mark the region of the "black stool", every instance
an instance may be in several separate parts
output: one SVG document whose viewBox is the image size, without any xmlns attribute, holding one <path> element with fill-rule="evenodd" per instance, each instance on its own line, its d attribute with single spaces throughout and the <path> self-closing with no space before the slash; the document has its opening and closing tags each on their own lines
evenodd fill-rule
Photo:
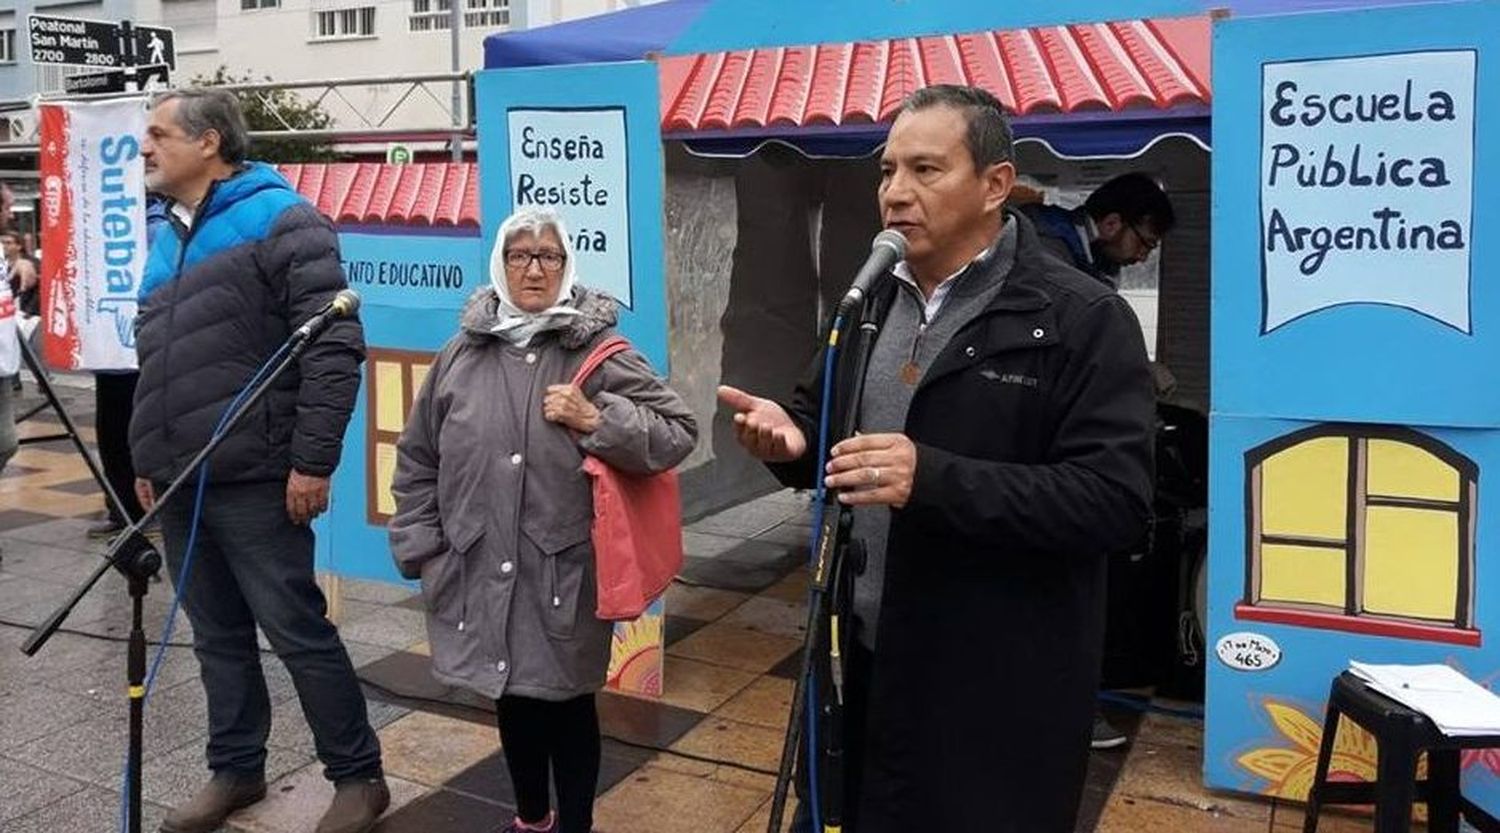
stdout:
<svg viewBox="0 0 1500 833">
<path fill-rule="evenodd" d="M 1460 815 L 1482 833 L 1500 833 L 1500 822 L 1460 795 L 1460 750 L 1475 748 L 1500 748 L 1500 736 L 1446 736 L 1422 714 L 1369 688 L 1361 679 L 1347 671 L 1336 677 L 1331 687 L 1315 777 L 1306 808 L 1304 833 L 1316 833 L 1320 808 L 1323 804 L 1375 804 L 1375 833 L 1406 833 L 1410 828 L 1413 802 L 1427 803 L 1430 833 L 1458 833 Z M 1327 773 L 1341 714 L 1371 733 L 1377 741 L 1377 782 L 1370 783 L 1327 782 Z M 1416 782 L 1416 762 L 1422 750 L 1428 753 L 1428 779 Z"/>
</svg>

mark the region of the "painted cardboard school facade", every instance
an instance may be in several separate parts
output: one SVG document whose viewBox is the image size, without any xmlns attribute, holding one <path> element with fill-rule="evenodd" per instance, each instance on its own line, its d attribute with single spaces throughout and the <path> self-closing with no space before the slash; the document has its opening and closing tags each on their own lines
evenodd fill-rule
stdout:
<svg viewBox="0 0 1500 833">
<path fill-rule="evenodd" d="M 1500 466 L 1500 389 L 1485 378 L 1500 356 L 1500 297 L 1493 285 L 1494 244 L 1485 234 L 1500 207 L 1500 184 L 1481 148 L 1495 147 L 1496 93 L 1488 80 L 1499 54 L 1500 4 L 1488 0 L 1431 7 L 1224 20 L 1215 25 L 1211 527 L 1205 780 L 1211 787 L 1301 798 L 1310 783 L 1328 684 L 1352 657 L 1377 662 L 1450 662 L 1488 685 L 1500 674 L 1495 641 L 1500 583 L 1489 568 L 1496 515 L 1484 512 L 1485 469 Z M 627 64 L 486 72 L 478 80 L 484 230 L 462 235 L 344 235 L 352 283 L 366 292 L 364 315 L 372 350 L 321 546 L 320 566 L 342 575 L 392 580 L 383 524 L 394 439 L 430 356 L 452 332 L 458 305 L 484 280 L 493 227 L 519 200 L 548 201 L 587 215 L 572 231 L 599 253 L 597 270 L 628 305 L 623 328 L 665 370 L 666 314 L 662 297 L 661 153 L 654 66 Z M 617 672 L 639 691 L 660 690 L 660 615 L 618 633 Z M 422 258 L 459 269 L 458 287 L 361 285 L 362 275 L 382 276 L 380 263 Z M 1500 806 L 1500 756 L 1465 757 L 1465 790 L 1493 810 Z M 1339 737 L 1334 771 L 1372 778 L 1376 753 L 1371 739 L 1349 731 Z M 628 170 L 596 170 L 619 162 L 623 144 Z"/>
<path fill-rule="evenodd" d="M 1500 579 L 1494 571 L 1499 515 L 1487 509 L 1488 472 L 1500 471 L 1500 388 L 1487 379 L 1500 357 L 1500 299 L 1493 233 L 1500 197 L 1494 148 L 1500 126 L 1500 2 L 1220 21 L 1216 26 L 1213 175 L 1212 380 L 1207 726 L 1204 775 L 1208 786 L 1302 799 L 1311 785 L 1329 684 L 1351 659 L 1393 663 L 1449 663 L 1488 686 L 1500 679 Z M 1331 768 L 1336 777 L 1374 779 L 1377 753 L 1372 739 L 1347 724 L 1339 735 Z M 1464 757 L 1464 792 L 1494 812 L 1500 805 L 1500 755 L 1474 754 Z"/>
</svg>

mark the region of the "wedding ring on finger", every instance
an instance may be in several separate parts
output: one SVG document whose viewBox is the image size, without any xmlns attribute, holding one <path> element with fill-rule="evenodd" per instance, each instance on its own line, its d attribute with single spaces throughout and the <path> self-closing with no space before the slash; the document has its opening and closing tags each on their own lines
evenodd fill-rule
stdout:
<svg viewBox="0 0 1500 833">
<path fill-rule="evenodd" d="M 868 470 L 869 474 L 868 481 L 871 486 L 879 486 L 881 479 L 881 471 L 879 467 L 873 467 Z"/>
</svg>

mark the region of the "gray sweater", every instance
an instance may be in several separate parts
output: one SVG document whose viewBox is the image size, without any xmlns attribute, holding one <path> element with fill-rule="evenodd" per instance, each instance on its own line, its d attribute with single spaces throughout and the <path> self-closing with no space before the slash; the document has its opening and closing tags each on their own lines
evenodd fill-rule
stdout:
<svg viewBox="0 0 1500 833">
<path fill-rule="evenodd" d="M 933 320 L 925 321 L 925 302 L 917 288 L 903 281 L 880 330 L 867 369 L 859 423 L 861 433 L 903 433 L 908 412 L 917 385 L 903 381 L 902 367 L 911 361 L 919 381 L 953 336 L 987 307 L 1000 290 L 1015 261 L 1017 241 L 1016 223 L 1008 220 L 995 245 L 958 275 Z M 891 510 L 882 505 L 854 509 L 851 538 L 862 542 L 866 551 L 866 567 L 854 580 L 854 617 L 858 625 L 855 630 L 861 644 L 873 650 L 885 569 L 885 557 Z"/>
</svg>

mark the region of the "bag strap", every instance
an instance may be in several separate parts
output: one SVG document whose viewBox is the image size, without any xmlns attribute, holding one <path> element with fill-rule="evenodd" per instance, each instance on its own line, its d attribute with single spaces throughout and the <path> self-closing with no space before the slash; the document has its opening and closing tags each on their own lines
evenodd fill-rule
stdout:
<svg viewBox="0 0 1500 833">
<path fill-rule="evenodd" d="M 605 339 L 595 346 L 578 369 L 571 382 L 573 386 L 581 388 L 584 381 L 605 361 L 615 355 L 631 348 L 630 342 L 622 336 L 616 335 Z"/>
</svg>

